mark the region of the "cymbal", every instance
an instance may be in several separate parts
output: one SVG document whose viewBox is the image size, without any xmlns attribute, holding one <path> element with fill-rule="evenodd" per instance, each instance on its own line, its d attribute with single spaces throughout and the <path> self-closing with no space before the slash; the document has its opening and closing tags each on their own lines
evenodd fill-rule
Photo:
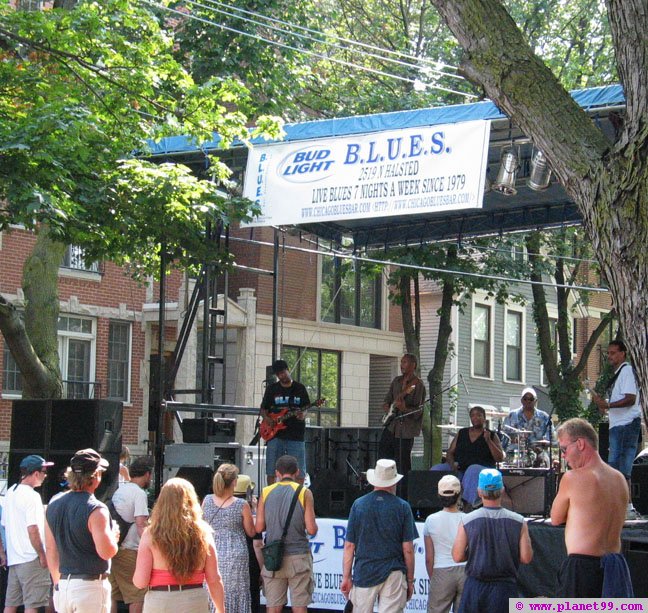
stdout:
<svg viewBox="0 0 648 613">
<path fill-rule="evenodd" d="M 457 425 L 453 424 L 440 424 L 435 427 L 442 429 L 455 430 L 457 430 L 461 428 Z"/>
<path fill-rule="evenodd" d="M 508 425 L 504 424 L 503 427 L 511 432 L 522 435 L 526 435 L 534 433 L 531 431 L 518 429 Z"/>
<path fill-rule="evenodd" d="M 537 440 L 532 443 L 533 445 L 542 446 L 550 446 L 551 444 L 552 443 L 548 440 Z"/>
</svg>

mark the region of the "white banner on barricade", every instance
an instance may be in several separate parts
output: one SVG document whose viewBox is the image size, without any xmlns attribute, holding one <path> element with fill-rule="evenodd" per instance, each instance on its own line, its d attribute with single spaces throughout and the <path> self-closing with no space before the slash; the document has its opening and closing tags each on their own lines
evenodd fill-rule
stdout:
<svg viewBox="0 0 648 613">
<path fill-rule="evenodd" d="M 490 121 L 479 120 L 457 123 L 304 141 L 254 146 L 249 152 L 243 196 L 259 203 L 262 214 L 248 226 L 286 225 L 415 214 L 482 207 L 490 130 Z"/>
<path fill-rule="evenodd" d="M 347 526 L 347 520 L 341 519 L 317 518 L 318 529 L 317 535 L 311 538 L 311 550 L 313 555 L 314 583 L 314 590 L 312 608 L 343 611 L 346 601 L 340 590 L 342 578 L 342 566 L 344 542 Z M 416 523 L 419 538 L 414 542 L 415 556 L 415 576 L 414 593 L 405 610 L 410 611 L 426 611 L 427 607 L 429 581 L 425 566 L 425 557 L 423 536 L 423 523 Z"/>
</svg>

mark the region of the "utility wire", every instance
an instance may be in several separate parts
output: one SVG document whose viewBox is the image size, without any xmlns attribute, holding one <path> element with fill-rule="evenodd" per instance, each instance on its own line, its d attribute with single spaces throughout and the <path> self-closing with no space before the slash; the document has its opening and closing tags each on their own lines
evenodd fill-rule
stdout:
<svg viewBox="0 0 648 613">
<path fill-rule="evenodd" d="M 332 249 L 328 252 L 317 249 L 308 249 L 301 247 L 286 245 L 285 249 L 306 253 L 313 253 L 319 255 L 350 260 L 354 262 L 362 262 L 376 264 L 383 266 L 391 266 L 427 272 L 439 273 L 500 281 L 510 283 L 516 283 L 542 286 L 600 293 L 606 293 L 610 290 L 605 288 L 564 284 L 560 284 L 549 282 L 537 281 L 464 271 L 452 270 L 399 262 L 359 256 L 336 251 Z M 230 236 L 230 241 L 235 241 L 243 243 L 264 246 L 274 247 L 274 243 Z"/>
<path fill-rule="evenodd" d="M 428 83 L 372 68 L 359 65 L 309 50 L 300 48 L 243 31 L 206 19 L 197 16 L 155 3 L 151 0 L 139 0 L 157 9 L 176 14 L 182 17 L 205 23 L 211 25 L 279 47 L 292 50 L 301 53 L 313 56 L 325 60 L 363 71 L 410 83 L 414 85 L 421 85 L 429 89 L 433 89 L 455 94 L 469 98 L 476 98 L 475 95 Z"/>
<path fill-rule="evenodd" d="M 323 32 L 293 23 L 280 20 L 276 18 L 265 16 L 256 12 L 243 9 L 225 4 L 216 0 L 205 0 L 207 2 L 244 13 L 252 15 L 304 31 L 323 36 L 369 49 L 408 59 L 419 60 L 429 64 L 449 68 L 453 70 L 459 70 L 458 67 L 438 61 L 425 58 L 419 58 L 413 55 L 380 47 L 359 41 L 338 36 L 334 34 L 324 34 Z"/>
<path fill-rule="evenodd" d="M 343 51 L 349 51 L 350 47 L 328 42 L 326 38 L 337 40 L 353 45 L 371 49 L 373 51 L 355 51 L 360 55 L 393 63 L 410 68 L 420 69 L 423 63 L 427 69 L 439 75 L 464 81 L 467 80 L 461 75 L 443 71 L 435 66 L 442 66 L 457 70 L 455 67 L 425 58 L 419 58 L 415 56 L 394 51 L 333 35 L 328 35 L 322 32 L 296 24 L 272 18 L 259 13 L 224 4 L 215 0 L 204 0 L 210 7 L 195 0 L 185 0 L 185 3 L 190 4 L 246 22 L 272 29 L 281 33 L 322 44 Z M 274 23 L 291 28 L 315 34 L 316 36 L 305 35 L 291 30 L 269 24 Z M 236 11 L 265 20 L 271 23 L 266 23 L 239 15 L 230 11 Z M 411 61 L 404 61 L 395 57 L 387 57 L 381 54 L 392 55 L 405 58 Z M 219 6 L 225 8 L 215 8 Z"/>
</svg>

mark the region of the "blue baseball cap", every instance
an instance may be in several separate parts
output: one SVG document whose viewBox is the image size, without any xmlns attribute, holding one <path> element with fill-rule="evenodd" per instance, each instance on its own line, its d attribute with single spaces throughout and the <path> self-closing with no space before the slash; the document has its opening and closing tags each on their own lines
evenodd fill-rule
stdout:
<svg viewBox="0 0 648 613">
<path fill-rule="evenodd" d="M 503 481 L 501 473 L 495 469 L 484 469 L 479 473 L 478 488 L 484 491 L 496 491 L 503 488 Z"/>
<path fill-rule="evenodd" d="M 29 474 L 41 470 L 47 467 L 55 465 L 53 462 L 48 462 L 42 457 L 39 455 L 34 454 L 24 457 L 20 463 L 20 468 Z"/>
</svg>

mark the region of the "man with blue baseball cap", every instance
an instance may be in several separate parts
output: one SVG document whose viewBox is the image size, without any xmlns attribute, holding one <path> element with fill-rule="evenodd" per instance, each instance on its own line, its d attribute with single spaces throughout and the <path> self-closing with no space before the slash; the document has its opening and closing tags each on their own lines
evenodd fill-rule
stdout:
<svg viewBox="0 0 648 613">
<path fill-rule="evenodd" d="M 455 562 L 467 561 L 466 570 L 467 577 L 458 613 L 479 613 L 486 611 L 493 613 L 508 613 L 508 599 L 519 596 L 517 584 L 517 573 L 520 563 L 528 564 L 532 561 L 533 553 L 528 528 L 522 516 L 501 507 L 501 497 L 504 486 L 502 476 L 498 470 L 488 468 L 480 472 L 478 482 L 478 492 L 483 504 L 481 508 L 465 516 L 460 524 L 452 551 L 452 556 Z"/>
<path fill-rule="evenodd" d="M 7 561 L 9 570 L 5 608 L 5 613 L 12 613 L 23 604 L 26 613 L 36 612 L 40 607 L 47 607 L 49 600 L 50 579 L 44 546 L 45 538 L 44 534 L 45 514 L 41 496 L 34 490 L 42 485 L 47 475 L 47 467 L 54 465 L 38 455 L 27 455 L 20 463 L 20 481 L 7 490 L 2 517 L 2 524 L 6 527 L 7 549 Z"/>
</svg>

